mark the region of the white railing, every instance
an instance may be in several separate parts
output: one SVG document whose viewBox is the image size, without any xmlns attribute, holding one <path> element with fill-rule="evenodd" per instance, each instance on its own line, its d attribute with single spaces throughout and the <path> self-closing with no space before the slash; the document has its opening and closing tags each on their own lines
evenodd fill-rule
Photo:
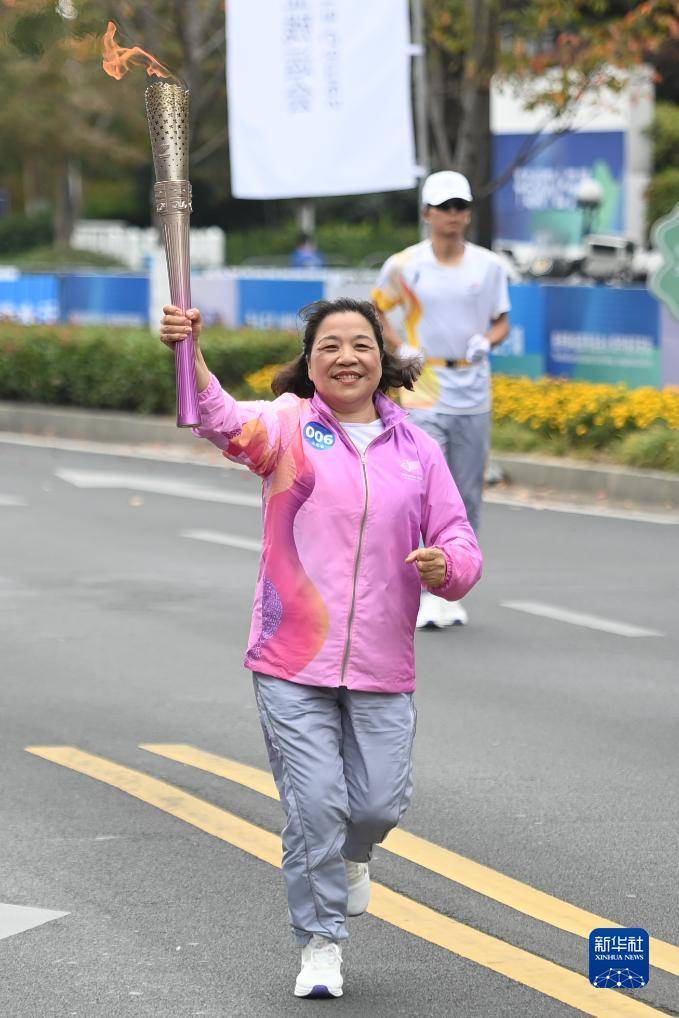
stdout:
<svg viewBox="0 0 679 1018">
<path fill-rule="evenodd" d="M 122 221 L 104 220 L 81 220 L 76 225 L 71 243 L 74 248 L 103 254 L 117 259 L 133 270 L 146 271 L 157 254 L 163 254 L 156 229 L 135 227 Z M 218 268 L 224 264 L 225 246 L 225 233 L 218 227 L 190 229 L 191 265 L 197 269 Z"/>
</svg>

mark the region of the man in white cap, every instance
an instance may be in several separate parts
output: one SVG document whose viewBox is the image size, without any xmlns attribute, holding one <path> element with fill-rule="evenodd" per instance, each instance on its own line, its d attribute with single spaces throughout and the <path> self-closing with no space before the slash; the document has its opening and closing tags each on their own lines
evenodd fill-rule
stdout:
<svg viewBox="0 0 679 1018">
<path fill-rule="evenodd" d="M 464 240 L 471 219 L 472 195 L 468 179 L 458 172 L 444 171 L 430 174 L 422 188 L 423 216 L 430 228 L 430 238 L 391 256 L 381 269 L 372 298 L 383 314 L 399 305 L 403 312 L 406 343 L 385 317 L 385 340 L 404 357 L 420 355 L 425 367 L 412 393 L 405 390 L 401 401 L 411 411 L 411 419 L 440 443 L 464 503 L 470 523 L 478 531 L 484 472 L 490 445 L 491 404 L 489 352 L 508 336 L 510 307 L 506 274 L 499 258 L 493 252 Z M 447 602 L 423 591 L 417 628 L 448 626 L 467 623 L 467 612 L 460 602 Z"/>
</svg>

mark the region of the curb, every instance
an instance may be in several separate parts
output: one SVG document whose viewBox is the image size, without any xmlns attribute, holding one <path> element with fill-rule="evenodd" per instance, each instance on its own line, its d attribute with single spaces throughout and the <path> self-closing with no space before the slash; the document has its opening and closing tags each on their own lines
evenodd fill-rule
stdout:
<svg viewBox="0 0 679 1018">
<path fill-rule="evenodd" d="M 92 442 L 143 444 L 179 444 L 185 446 L 195 444 L 196 440 L 190 429 L 177 428 L 174 418 L 90 409 L 47 407 L 39 404 L 0 402 L 0 431 Z"/>
<path fill-rule="evenodd" d="M 587 496 L 596 499 L 609 498 L 615 501 L 672 509 L 679 508 L 679 476 L 658 471 L 634 470 L 613 466 L 590 466 L 574 460 L 500 453 L 492 455 L 493 465 L 501 471 L 503 480 L 519 486 Z M 143 415 L 110 411 L 49 407 L 37 404 L 0 402 L 0 431 L 92 442 L 113 443 L 178 445 L 186 447 L 196 444 L 191 429 L 177 429 L 174 418 Z"/>
<path fill-rule="evenodd" d="M 493 464 L 500 468 L 504 480 L 511 484 L 533 488 L 545 488 L 562 493 L 575 493 L 597 499 L 608 498 L 617 502 L 626 502 L 669 509 L 679 508 L 679 475 L 658 471 L 631 469 L 606 465 L 588 466 L 578 460 L 491 453 Z"/>
</svg>

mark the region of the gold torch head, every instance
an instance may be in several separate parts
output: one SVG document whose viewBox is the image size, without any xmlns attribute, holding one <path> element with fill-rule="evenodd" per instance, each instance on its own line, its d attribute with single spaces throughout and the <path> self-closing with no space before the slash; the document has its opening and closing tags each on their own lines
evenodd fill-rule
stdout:
<svg viewBox="0 0 679 1018">
<path fill-rule="evenodd" d="M 154 82 L 145 89 L 145 101 L 156 179 L 158 181 L 188 180 L 188 159 L 189 91 L 180 84 L 164 80 Z"/>
</svg>

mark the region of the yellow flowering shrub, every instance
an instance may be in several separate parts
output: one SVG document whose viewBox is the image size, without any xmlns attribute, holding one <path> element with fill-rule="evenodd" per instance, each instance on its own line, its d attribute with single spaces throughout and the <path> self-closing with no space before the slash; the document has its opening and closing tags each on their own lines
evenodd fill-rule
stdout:
<svg viewBox="0 0 679 1018">
<path fill-rule="evenodd" d="M 625 384 L 611 384 L 552 378 L 531 379 L 511 376 L 495 375 L 493 379 L 493 416 L 497 423 L 512 421 L 547 437 L 560 436 L 576 444 L 586 443 L 595 447 L 606 446 L 612 439 L 637 431 L 643 431 L 658 423 L 672 429 L 679 429 L 679 388 L 656 389 L 649 387 L 630 389 Z"/>
<path fill-rule="evenodd" d="M 525 428 L 527 432 L 548 439 L 559 439 L 563 449 L 572 447 L 602 449 L 618 439 L 637 433 L 643 433 L 656 426 L 673 430 L 679 430 L 679 388 L 656 389 L 651 387 L 631 389 L 622 383 L 611 384 L 545 377 L 537 380 L 496 374 L 493 378 L 493 419 L 498 424 L 511 422 Z M 245 376 L 245 381 L 259 398 L 272 398 L 271 383 L 281 364 L 268 364 L 258 370 Z"/>
<path fill-rule="evenodd" d="M 245 376 L 246 383 L 252 388 L 256 395 L 265 398 L 273 398 L 271 388 L 271 384 L 275 375 L 281 368 L 281 364 L 267 364 L 258 370 Z"/>
</svg>

